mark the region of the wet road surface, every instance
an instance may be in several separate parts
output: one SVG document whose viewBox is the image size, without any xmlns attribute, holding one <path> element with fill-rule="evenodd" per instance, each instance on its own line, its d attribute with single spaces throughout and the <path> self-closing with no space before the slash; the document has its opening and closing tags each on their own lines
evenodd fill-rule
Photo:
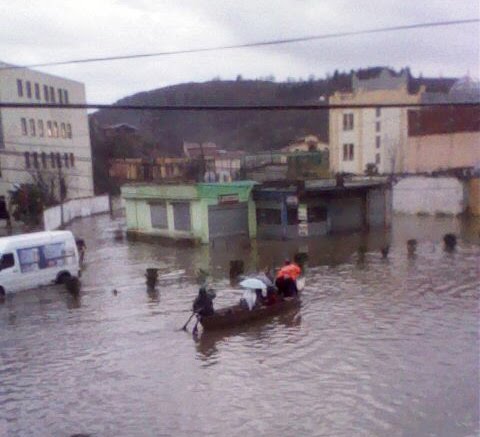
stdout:
<svg viewBox="0 0 480 437">
<path fill-rule="evenodd" d="M 9 296 L 0 306 L 0 431 L 13 436 L 68 436 L 80 433 L 95 436 L 193 435 L 342 436 L 473 436 L 479 434 L 479 223 L 447 218 L 395 218 L 392 231 L 323 238 L 302 243 L 260 242 L 251 246 L 230 241 L 193 249 L 114 240 L 113 232 L 123 220 L 100 216 L 75 222 L 71 227 L 75 234 L 84 238 L 88 247 L 80 297 L 74 298 L 59 285 Z M 244 259 L 247 271 L 279 264 L 298 250 L 310 252 L 307 282 L 300 309 L 245 328 L 198 335 L 197 339 L 179 329 L 190 315 L 191 303 L 197 292 L 196 272 L 201 268 L 212 273 L 212 283 L 217 291 L 216 308 L 237 301 L 242 293 L 227 281 L 229 260 Z M 161 276 L 156 291 L 147 292 L 144 275 L 146 267 L 159 267 Z M 455 253 L 444 252 L 441 239 L 445 232 L 454 232 L 461 237 Z M 418 238 L 417 256 L 408 258 L 405 243 L 408 238 Z M 384 260 L 378 250 L 386 243 L 391 244 L 388 258 Z M 356 250 L 361 246 L 368 248 L 364 256 Z"/>
</svg>

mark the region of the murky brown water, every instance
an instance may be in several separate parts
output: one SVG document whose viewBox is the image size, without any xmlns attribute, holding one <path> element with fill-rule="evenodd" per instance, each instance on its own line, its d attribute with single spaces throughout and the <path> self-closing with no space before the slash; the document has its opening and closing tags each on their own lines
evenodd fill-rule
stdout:
<svg viewBox="0 0 480 437">
<path fill-rule="evenodd" d="M 112 240 L 117 223 L 104 216 L 76 222 L 71 228 L 86 239 L 88 250 L 81 297 L 75 300 L 59 287 L 20 293 L 8 298 L 0 307 L 0 429 L 13 436 L 68 436 L 79 432 L 99 436 L 203 435 L 336 436 L 471 436 L 479 434 L 479 222 L 462 223 L 454 219 L 396 218 L 390 235 L 380 233 L 326 238 L 306 243 L 260 243 L 253 247 L 219 244 L 214 248 L 187 249 Z M 227 282 L 229 259 L 244 258 L 249 270 L 278 263 L 298 250 L 308 250 L 311 259 L 300 310 L 243 329 L 205 335 L 194 341 L 191 335 L 178 330 L 188 318 L 191 302 L 196 293 L 195 272 L 199 267 L 210 270 L 218 291 L 217 307 L 236 300 L 240 295 Z M 146 267 L 159 267 L 163 275 L 157 293 L 147 293 L 143 275 Z M 457 251 L 451 255 L 442 250 L 441 235 L 453 231 L 462 236 Z M 416 258 L 407 258 L 405 242 L 409 237 L 420 240 Z M 388 240 L 392 246 L 386 261 L 377 250 Z M 369 249 L 363 260 L 355 250 L 362 244 Z"/>
</svg>

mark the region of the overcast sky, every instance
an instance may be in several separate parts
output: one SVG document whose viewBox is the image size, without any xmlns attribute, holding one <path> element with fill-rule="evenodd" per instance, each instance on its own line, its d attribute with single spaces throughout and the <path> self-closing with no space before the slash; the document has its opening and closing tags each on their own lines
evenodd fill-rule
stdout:
<svg viewBox="0 0 480 437">
<path fill-rule="evenodd" d="M 130 54 L 234 44 L 425 22 L 480 18 L 480 2 L 476 0 L 431 0 L 423 2 L 416 0 L 62 0 L 0 0 L 0 60 L 19 65 L 80 58 Z M 395 68 L 410 66 L 413 73 L 434 76 L 479 76 L 479 56 L 480 36 L 479 25 L 475 23 L 458 26 L 421 29 L 273 46 L 208 53 L 40 68 L 39 70 L 85 82 L 87 89 L 87 98 L 90 103 L 108 103 L 137 92 L 188 81 L 205 81 L 219 75 L 222 79 L 233 79 L 239 74 L 246 78 L 274 75 L 277 81 L 292 77 L 323 77 L 337 69 L 342 70 L 386 64 Z"/>
</svg>

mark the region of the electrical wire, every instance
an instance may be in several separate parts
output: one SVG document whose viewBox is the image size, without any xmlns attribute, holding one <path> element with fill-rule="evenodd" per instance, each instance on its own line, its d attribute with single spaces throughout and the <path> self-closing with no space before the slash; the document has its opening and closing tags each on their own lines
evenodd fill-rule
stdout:
<svg viewBox="0 0 480 437">
<path fill-rule="evenodd" d="M 435 22 L 427 22 L 412 24 L 368 29 L 306 36 L 299 37 L 255 42 L 232 45 L 228 45 L 208 47 L 192 49 L 182 49 L 178 50 L 136 54 L 77 59 L 31 64 L 20 66 L 13 65 L 0 68 L 0 70 L 43 67 L 58 66 L 75 64 L 112 61 L 176 55 L 210 52 L 268 46 L 288 44 L 318 40 L 322 40 L 370 34 L 392 32 L 424 28 L 459 25 L 475 23 L 480 22 L 480 19 L 465 19 L 463 20 L 455 20 Z"/>
<path fill-rule="evenodd" d="M 381 108 L 411 108 L 436 107 L 475 107 L 480 105 L 480 101 L 476 102 L 434 103 L 398 103 L 394 102 L 386 103 L 353 104 L 314 104 L 292 105 L 141 105 L 119 104 L 71 104 L 67 105 L 55 104 L 37 104 L 10 102 L 0 102 L 0 109 L 50 108 L 69 109 L 93 109 L 126 110 L 153 111 L 293 111 L 302 111 L 344 109 Z"/>
</svg>

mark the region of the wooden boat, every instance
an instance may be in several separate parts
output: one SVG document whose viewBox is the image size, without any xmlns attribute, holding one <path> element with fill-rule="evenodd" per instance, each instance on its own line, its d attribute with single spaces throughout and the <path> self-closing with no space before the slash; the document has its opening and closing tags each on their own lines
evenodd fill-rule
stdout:
<svg viewBox="0 0 480 437">
<path fill-rule="evenodd" d="M 249 322 L 274 316 L 295 308 L 300 305 L 300 298 L 304 283 L 303 279 L 298 283 L 299 293 L 294 297 L 287 297 L 270 306 L 259 305 L 250 310 L 246 309 L 239 304 L 228 307 L 218 310 L 212 315 L 199 317 L 199 321 L 205 331 L 223 329 L 244 324 Z"/>
</svg>

